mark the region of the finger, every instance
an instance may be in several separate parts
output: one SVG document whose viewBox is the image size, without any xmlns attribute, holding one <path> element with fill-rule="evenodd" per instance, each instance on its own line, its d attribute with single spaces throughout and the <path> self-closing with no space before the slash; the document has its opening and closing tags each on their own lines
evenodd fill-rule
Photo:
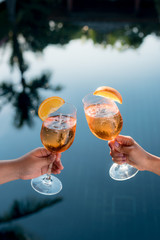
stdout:
<svg viewBox="0 0 160 240">
<path fill-rule="evenodd" d="M 50 155 L 46 157 L 40 158 L 39 162 L 41 159 L 41 165 L 42 167 L 46 166 L 50 168 L 51 168 L 51 165 L 55 162 L 56 156 L 55 156 L 51 154 L 52 155 Z"/>
<path fill-rule="evenodd" d="M 61 159 L 59 158 L 61 158 L 61 153 L 57 152 L 57 158 Z"/>
<path fill-rule="evenodd" d="M 61 171 L 55 166 L 53 166 L 51 170 L 52 173 L 57 174 L 61 173 Z"/>
<path fill-rule="evenodd" d="M 57 151 L 56 156 L 56 161 L 61 161 L 61 153 L 58 153 Z"/>
<path fill-rule="evenodd" d="M 112 140 L 108 142 L 108 144 L 110 148 L 110 149 L 114 149 L 114 145 L 115 141 L 113 140 Z"/>
<path fill-rule="evenodd" d="M 33 155 L 37 157 L 41 158 L 45 157 L 43 158 L 50 156 L 52 153 L 45 148 L 44 147 L 41 147 L 37 148 L 32 151 Z"/>
<path fill-rule="evenodd" d="M 110 153 L 111 156 L 115 158 L 117 157 L 121 157 L 126 156 L 124 154 L 119 152 L 115 150 L 111 150 Z"/>
<path fill-rule="evenodd" d="M 55 174 L 60 174 L 62 172 L 60 170 L 56 171 L 54 171 L 53 169 L 52 174 L 57 175 Z"/>
<path fill-rule="evenodd" d="M 115 144 L 115 150 L 120 153 L 122 153 L 126 155 L 129 155 L 131 151 L 133 148 L 132 146 L 124 146 L 119 144 L 118 148 Z"/>
<path fill-rule="evenodd" d="M 54 165 L 58 168 L 62 170 L 63 168 L 63 166 L 59 157 L 62 155 L 59 153 L 53 153 L 52 151 L 52 154 L 43 159 L 44 165 L 47 165 L 45 164 L 50 165 L 52 163 Z"/>
<path fill-rule="evenodd" d="M 55 165 L 58 169 L 63 170 L 64 167 L 63 166 L 61 162 L 55 162 Z"/>
<path fill-rule="evenodd" d="M 47 156 L 49 157 L 44 158 L 44 164 L 50 165 L 50 164 L 55 162 L 56 158 L 56 155 L 50 154 L 52 155 Z"/>
<path fill-rule="evenodd" d="M 57 152 L 52 152 L 51 154 L 55 157 L 55 161 L 60 161 L 61 157 L 61 153 Z"/>
<path fill-rule="evenodd" d="M 115 142 L 117 142 L 121 144 L 126 146 L 130 146 L 134 144 L 134 142 L 133 138 L 132 138 L 129 136 L 118 135 L 115 139 Z"/>
<path fill-rule="evenodd" d="M 112 158 L 112 160 L 115 164 L 116 163 L 120 165 L 126 163 L 126 160 L 119 160 L 116 158 Z"/>
<path fill-rule="evenodd" d="M 112 159 L 115 159 L 117 161 L 127 161 L 127 157 L 125 156 L 121 156 L 123 157 L 120 156 L 118 157 L 112 157 Z"/>
<path fill-rule="evenodd" d="M 58 169 L 63 170 L 64 167 L 63 166 L 60 160 L 60 162 L 55 161 L 54 163 L 54 167 L 55 165 Z"/>
<path fill-rule="evenodd" d="M 132 149 L 133 149 L 134 141 L 131 137 L 125 137 L 125 140 L 127 139 L 127 141 L 118 141 L 116 141 L 121 139 L 122 139 L 121 135 L 119 139 L 118 138 L 118 136 L 115 140 L 114 145 L 114 150 L 116 150 L 118 152 L 126 154 L 129 154 Z M 128 140 L 128 144 L 127 146 L 127 142 Z"/>
</svg>

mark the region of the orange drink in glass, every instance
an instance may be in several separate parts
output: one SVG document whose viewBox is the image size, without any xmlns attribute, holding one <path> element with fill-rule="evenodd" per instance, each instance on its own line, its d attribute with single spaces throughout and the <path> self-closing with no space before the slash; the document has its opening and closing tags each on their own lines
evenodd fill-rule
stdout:
<svg viewBox="0 0 160 240">
<path fill-rule="evenodd" d="M 98 138 L 108 141 L 108 140 L 112 140 L 121 132 L 123 124 L 123 120 L 120 112 L 115 102 L 116 101 L 117 101 L 122 104 L 122 99 L 115 89 L 110 88 L 106 87 L 102 87 L 103 91 L 102 92 L 100 87 L 100 93 L 96 94 L 95 93 L 96 91 L 85 96 L 82 101 L 84 105 L 84 110 L 87 122 L 91 132 Z M 119 165 L 115 163 L 111 166 L 109 173 L 111 177 L 115 180 L 119 180 L 119 181 L 128 179 L 134 176 L 138 171 L 137 169 L 127 164 Z M 109 91 L 109 95 L 108 93 L 107 91 Z"/>
<path fill-rule="evenodd" d="M 47 99 L 40 105 L 38 113 L 40 118 L 43 120 L 40 135 L 41 140 L 44 147 L 51 152 L 63 152 L 67 150 L 71 146 L 73 142 L 75 137 L 77 117 L 76 116 L 77 112 L 75 107 L 71 104 L 67 103 L 62 99 L 58 97 L 52 97 Z M 43 175 L 34 179 L 32 179 L 31 184 L 34 189 L 41 194 L 50 195 L 56 194 L 61 191 L 62 187 L 61 181 L 56 177 L 51 174 L 49 171 L 48 174 Z M 49 169 L 53 168 L 49 165 Z"/>
</svg>

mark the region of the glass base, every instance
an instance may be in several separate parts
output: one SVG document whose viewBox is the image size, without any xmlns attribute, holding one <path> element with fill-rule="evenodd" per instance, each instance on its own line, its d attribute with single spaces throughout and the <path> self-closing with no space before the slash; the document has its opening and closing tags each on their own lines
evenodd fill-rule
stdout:
<svg viewBox="0 0 160 240">
<path fill-rule="evenodd" d="M 56 177 L 52 175 L 51 174 L 49 179 L 47 175 L 43 175 L 41 176 L 40 176 L 36 178 L 31 180 L 31 185 L 33 188 L 33 189 L 39 193 L 46 195 L 53 195 L 59 193 L 62 189 L 62 184 L 60 180 Z"/>
<path fill-rule="evenodd" d="M 129 164 L 125 164 L 119 165 L 115 163 L 111 166 L 111 167 L 109 171 L 109 174 L 112 179 L 119 181 L 121 181 L 129 179 L 135 176 L 138 172 L 138 170 L 130 165 Z"/>
</svg>

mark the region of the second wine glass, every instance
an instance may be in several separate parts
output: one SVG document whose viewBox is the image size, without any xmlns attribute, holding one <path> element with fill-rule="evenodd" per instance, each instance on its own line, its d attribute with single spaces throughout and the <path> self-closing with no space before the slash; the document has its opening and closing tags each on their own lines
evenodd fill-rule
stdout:
<svg viewBox="0 0 160 240">
<path fill-rule="evenodd" d="M 65 104 L 61 106 L 58 110 L 50 114 L 47 119 L 43 122 L 40 135 L 42 143 L 46 149 L 50 151 L 51 152 L 63 152 L 67 150 L 72 144 L 75 138 L 76 126 L 77 119 L 76 114 L 77 113 L 76 109 L 72 104 L 66 103 Z M 49 170 L 48 174 L 43 175 L 34 179 L 32 179 L 31 184 L 34 189 L 35 190 L 41 194 L 50 195 L 56 194 L 61 191 L 62 187 L 62 184 L 60 180 L 56 177 L 52 175 L 51 174 L 50 170 L 53 166 L 49 166 Z"/>
<path fill-rule="evenodd" d="M 115 102 L 112 100 L 108 98 L 93 95 L 93 93 L 90 93 L 83 98 L 84 109 L 87 122 L 92 133 L 97 137 L 103 140 L 113 140 L 119 134 L 122 129 L 123 124 L 123 120 L 119 110 Z M 138 171 L 137 169 L 133 167 L 128 164 L 119 165 L 115 163 L 111 166 L 109 173 L 111 177 L 115 180 L 119 180 L 119 181 L 128 179 L 134 176 Z"/>
</svg>

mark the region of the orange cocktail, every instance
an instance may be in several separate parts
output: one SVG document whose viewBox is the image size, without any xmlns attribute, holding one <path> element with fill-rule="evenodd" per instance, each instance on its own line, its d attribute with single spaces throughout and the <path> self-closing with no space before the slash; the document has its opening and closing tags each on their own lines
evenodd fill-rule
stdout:
<svg viewBox="0 0 160 240">
<path fill-rule="evenodd" d="M 123 120 L 119 110 L 115 108 L 112 108 L 111 110 L 111 106 L 108 105 L 104 103 L 105 104 L 100 104 L 94 105 L 94 104 L 85 108 L 85 115 L 90 129 L 93 134 L 97 137 L 103 140 L 110 140 L 115 138 L 120 132 L 122 128 L 123 124 Z"/>
<path fill-rule="evenodd" d="M 52 152 L 63 152 L 67 150 L 72 144 L 74 140 L 75 136 L 76 126 L 76 120 L 75 118 L 64 115 L 56 115 L 58 116 L 53 116 L 49 117 L 43 122 L 40 135 L 42 143 L 45 147 L 47 149 Z"/>
<path fill-rule="evenodd" d="M 43 122 L 42 124 L 40 136 L 43 146 L 48 150 L 53 153 L 58 152 L 63 152 L 67 150 L 71 146 L 73 142 L 75 137 L 76 127 L 76 108 L 71 104 L 65 102 L 62 98 L 55 96 L 48 98 L 42 102 L 38 110 L 38 114 L 40 118 Z M 48 195 L 52 195 L 60 192 L 62 188 L 62 184 L 60 180 L 56 177 L 51 174 L 52 162 L 48 169 L 48 174 L 39 177 L 31 180 L 31 184 L 34 189 L 35 190 L 42 194 Z"/>
<path fill-rule="evenodd" d="M 90 129 L 93 134 L 97 137 L 103 140 L 113 140 L 121 132 L 123 124 L 123 120 L 120 112 L 115 102 L 115 101 L 121 104 L 122 104 L 122 98 L 120 93 L 115 89 L 110 87 L 104 86 L 103 87 L 99 87 L 96 91 L 87 95 L 83 98 L 84 109 L 87 122 Z M 112 178 L 116 180 L 125 180 L 130 178 L 134 176 L 138 171 L 138 170 L 127 164 L 119 165 L 115 163 L 114 163 L 110 169 L 109 173 Z"/>
</svg>

